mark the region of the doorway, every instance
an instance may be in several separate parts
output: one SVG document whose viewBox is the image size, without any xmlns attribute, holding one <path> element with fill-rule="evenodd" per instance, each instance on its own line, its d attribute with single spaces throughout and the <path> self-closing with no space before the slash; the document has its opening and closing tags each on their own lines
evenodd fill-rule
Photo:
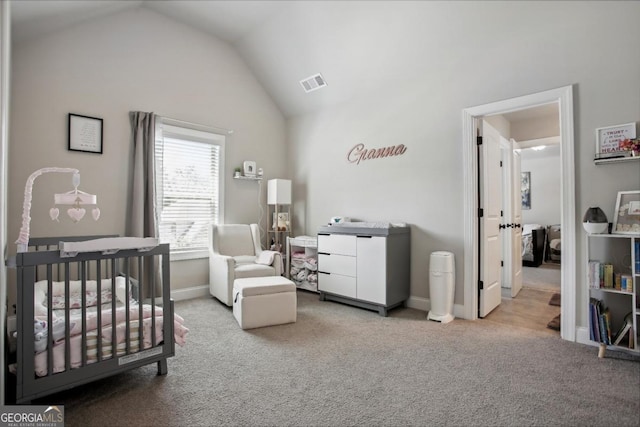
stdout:
<svg viewBox="0 0 640 427">
<path fill-rule="evenodd" d="M 500 238 L 502 242 L 502 273 L 500 306 L 482 318 L 492 322 L 518 326 L 555 335 L 559 334 L 560 325 L 561 277 L 561 264 L 558 256 L 561 252 L 560 232 L 561 228 L 560 172 L 561 168 L 560 155 L 561 144 L 558 103 L 554 102 L 517 111 L 483 117 L 483 137 L 487 123 L 499 133 L 501 141 L 502 197 L 501 207 L 502 211 Z M 549 246 L 548 236 L 553 236 L 553 243 Z"/>
<path fill-rule="evenodd" d="M 575 245 L 575 191 L 573 113 L 573 89 L 571 85 L 561 88 L 469 108 L 463 111 L 463 129 L 465 185 L 464 233 L 465 237 L 464 252 L 464 271 L 465 275 L 464 290 L 464 307 L 465 319 L 478 319 L 480 273 L 478 269 L 480 253 L 478 245 L 480 208 L 476 193 L 478 186 L 478 175 L 476 133 L 482 118 L 489 115 L 509 113 L 556 102 L 559 110 L 561 147 L 561 224 L 563 231 L 561 262 L 562 268 L 561 290 L 562 296 L 560 329 L 562 339 L 575 341 L 575 302 L 576 298 L 575 281 L 576 274 Z"/>
</svg>

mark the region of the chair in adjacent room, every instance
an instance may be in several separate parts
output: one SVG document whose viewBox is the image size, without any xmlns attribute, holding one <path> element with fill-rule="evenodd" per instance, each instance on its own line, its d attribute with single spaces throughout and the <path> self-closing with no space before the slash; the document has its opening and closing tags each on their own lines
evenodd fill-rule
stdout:
<svg viewBox="0 0 640 427">
<path fill-rule="evenodd" d="M 233 306 L 233 290 L 234 280 L 243 278 L 273 276 L 280 276 L 283 272 L 283 266 L 282 255 L 278 252 L 261 250 L 260 235 L 257 224 L 223 224 L 212 226 L 210 235 L 209 258 L 210 271 L 209 278 L 210 294 L 228 306 Z"/>
</svg>

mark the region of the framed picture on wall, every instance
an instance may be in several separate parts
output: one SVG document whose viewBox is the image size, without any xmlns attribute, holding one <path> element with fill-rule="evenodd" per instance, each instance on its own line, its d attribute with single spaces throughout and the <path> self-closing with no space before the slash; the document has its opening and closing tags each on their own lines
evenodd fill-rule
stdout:
<svg viewBox="0 0 640 427">
<path fill-rule="evenodd" d="M 617 234 L 629 234 L 640 235 L 640 190 L 634 191 L 624 191 L 618 192 L 614 214 L 612 233 Z"/>
<path fill-rule="evenodd" d="M 628 123 L 625 124 L 599 128 L 596 129 L 596 156 L 600 156 L 621 151 L 620 142 L 626 139 L 634 139 L 636 136 L 636 123 Z"/>
<path fill-rule="evenodd" d="M 69 113 L 68 118 L 68 150 L 87 152 L 102 154 L 103 150 L 103 119 L 92 117 Z"/>
<path fill-rule="evenodd" d="M 522 205 L 522 209 L 526 210 L 531 209 L 531 183 L 530 172 L 521 172 L 521 191 Z"/>
</svg>

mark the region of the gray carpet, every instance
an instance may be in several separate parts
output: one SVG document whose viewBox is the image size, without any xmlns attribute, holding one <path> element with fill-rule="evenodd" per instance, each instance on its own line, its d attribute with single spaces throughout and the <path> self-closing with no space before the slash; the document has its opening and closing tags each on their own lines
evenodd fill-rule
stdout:
<svg viewBox="0 0 640 427">
<path fill-rule="evenodd" d="M 406 308 L 394 309 L 386 319 L 373 312 L 331 302 L 320 302 L 316 294 L 298 292 L 298 323 L 241 331 L 229 309 L 210 297 L 178 302 L 175 310 L 185 318 L 191 330 L 186 347 L 176 349 L 176 356 L 169 361 L 169 374 L 165 377 L 156 376 L 155 364 L 45 398 L 33 403 L 65 405 L 66 426 L 196 426 L 239 425 L 248 426 L 443 425 L 456 426 L 593 425 L 640 426 L 640 363 L 635 356 L 609 351 L 604 359 L 597 359 L 597 348 L 566 342 L 547 334 L 481 321 L 456 320 L 444 325 L 426 320 L 424 312 Z"/>
</svg>

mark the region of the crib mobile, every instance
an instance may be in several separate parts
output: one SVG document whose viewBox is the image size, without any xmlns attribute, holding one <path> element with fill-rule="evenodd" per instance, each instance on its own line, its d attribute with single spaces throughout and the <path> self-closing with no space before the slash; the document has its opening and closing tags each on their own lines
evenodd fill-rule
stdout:
<svg viewBox="0 0 640 427">
<path fill-rule="evenodd" d="M 97 196 L 77 190 L 80 183 L 80 177 L 79 170 L 72 168 L 46 167 L 35 171 L 28 178 L 25 185 L 22 218 L 22 224 L 16 244 L 18 253 L 27 252 L 30 232 L 30 215 L 32 196 L 32 192 L 34 181 L 40 176 L 47 173 L 73 173 L 72 182 L 74 189 L 66 193 L 58 194 L 54 195 L 54 206 L 50 209 L 49 213 L 52 220 L 59 221 L 59 210 L 55 205 L 71 205 L 72 207 L 67 209 L 67 214 L 74 222 L 78 222 L 85 216 L 86 212 L 82 205 L 97 205 Z M 96 221 L 100 218 L 100 210 L 97 206 L 92 209 L 92 217 Z"/>
</svg>

